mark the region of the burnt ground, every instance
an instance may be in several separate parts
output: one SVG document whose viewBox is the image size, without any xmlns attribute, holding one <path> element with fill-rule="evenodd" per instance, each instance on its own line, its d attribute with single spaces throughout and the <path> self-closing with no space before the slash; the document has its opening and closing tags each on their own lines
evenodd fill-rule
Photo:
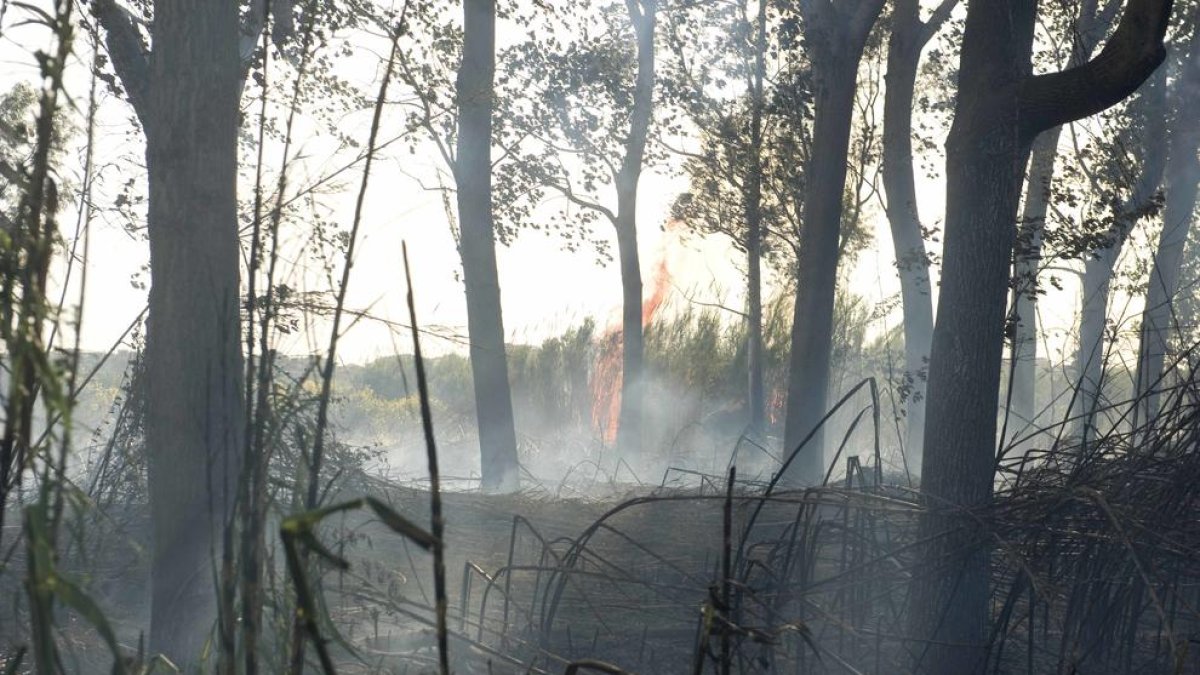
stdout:
<svg viewBox="0 0 1200 675">
<path fill-rule="evenodd" d="M 572 659 L 598 659 L 641 673 L 691 672 L 705 616 L 704 606 L 718 601 L 725 495 L 710 482 L 701 489 L 673 490 L 634 486 L 608 486 L 602 498 L 565 497 L 544 489 L 504 497 L 465 492 L 444 493 L 448 621 L 455 673 L 561 672 Z M 325 624 L 341 672 L 430 672 L 435 664 L 433 558 L 361 511 L 324 523 L 320 539 L 351 563 L 346 572 L 325 567 L 319 582 L 330 622 Z M 149 576 L 144 508 L 130 507 L 85 515 L 71 535 L 62 566 L 96 598 L 125 648 L 134 651 L 147 624 Z M 67 672 L 109 672 L 112 660 L 86 623 L 66 609 L 58 616 Z M 0 623 L 4 644 L 19 643 L 25 629 L 21 552 L 17 550 L 0 580 L 0 592 L 12 600 Z M 769 550 L 795 520 L 795 503 L 768 504 L 747 547 L 747 558 L 760 557 L 771 566 Z M 762 652 L 793 653 L 804 643 L 799 634 L 770 637 L 766 620 L 763 633 L 738 637 L 745 670 L 753 670 Z M 392 486 L 379 491 L 396 511 L 418 524 L 430 523 L 429 495 L 424 489 Z M 758 500 L 740 497 L 732 500 L 733 546 Z M 269 582 L 277 595 L 288 583 L 277 545 Z M 285 634 L 283 616 L 277 613 L 265 639 Z"/>
</svg>

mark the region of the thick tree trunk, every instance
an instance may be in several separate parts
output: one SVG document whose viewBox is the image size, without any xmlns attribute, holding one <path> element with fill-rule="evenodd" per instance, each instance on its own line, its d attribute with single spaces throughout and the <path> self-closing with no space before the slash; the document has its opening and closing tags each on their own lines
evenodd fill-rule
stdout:
<svg viewBox="0 0 1200 675">
<path fill-rule="evenodd" d="M 816 95 L 812 153 L 808 168 L 800 251 L 797 270 L 798 286 L 792 326 L 785 433 L 785 454 L 795 450 L 826 413 L 831 359 L 834 300 L 839 257 L 840 225 L 847 168 L 846 164 L 853 114 L 858 58 L 858 53 L 829 62 L 824 67 Z M 820 483 L 824 472 L 824 452 L 823 433 L 819 429 L 800 451 L 786 471 L 786 481 L 796 486 Z"/>
<path fill-rule="evenodd" d="M 889 41 L 885 84 L 882 178 L 887 200 L 886 211 L 889 221 L 901 289 L 905 343 L 906 421 L 905 456 L 910 471 L 919 471 L 924 444 L 926 371 L 933 331 L 933 313 L 929 266 L 918 208 L 913 162 L 912 135 L 912 116 L 916 77 L 922 49 L 941 22 L 938 13 L 925 25 L 919 19 L 919 0 L 898 0 L 893 13 L 893 25 Z"/>
<path fill-rule="evenodd" d="M 642 282 L 637 244 L 637 224 L 636 215 L 638 188 L 653 112 L 653 97 L 656 69 L 654 42 L 657 19 L 657 0 L 626 0 L 627 10 L 636 35 L 637 71 L 633 95 L 629 136 L 626 140 L 624 157 L 615 178 L 618 200 L 618 209 L 614 223 L 617 234 L 623 297 L 622 326 L 622 391 L 616 445 L 619 453 L 627 457 L 635 457 L 641 454 L 643 442 L 644 345 L 642 299 Z"/>
<path fill-rule="evenodd" d="M 468 329 L 481 461 L 482 489 L 486 492 L 511 492 L 519 489 L 519 468 L 505 346 L 492 207 L 491 155 L 496 9 L 495 0 L 464 0 L 463 58 L 457 81 L 459 124 L 455 173 L 461 234 L 460 245 L 468 313 Z"/>
<path fill-rule="evenodd" d="M 971 1 L 961 59 L 960 86 L 954 122 L 947 140 L 947 197 L 941 290 L 931 352 L 925 447 L 922 475 L 923 503 L 931 510 L 922 518 L 920 539 L 929 543 L 922 552 L 921 579 L 914 578 L 911 614 L 913 638 L 930 641 L 914 646 L 919 655 L 916 671 L 943 674 L 979 672 L 984 662 L 988 615 L 988 551 L 978 529 L 965 516 L 943 508 L 947 503 L 968 509 L 984 508 L 991 500 L 1001 355 L 1004 342 L 1003 328 L 1020 181 L 1029 147 L 1017 138 L 1018 106 L 1012 89 L 1026 71 L 1032 35 L 1033 2 L 1023 0 L 1014 7 Z"/>
<path fill-rule="evenodd" d="M 149 84 L 143 123 L 147 139 L 151 280 L 146 346 L 148 463 L 153 535 L 150 648 L 184 665 L 196 661 L 215 617 L 214 567 L 234 494 L 233 486 L 239 470 L 243 429 L 241 397 L 242 363 L 239 322 L 239 246 L 236 192 L 238 108 L 241 73 L 238 51 L 239 20 L 237 0 L 163 0 L 154 4 L 154 50 L 149 59 Z"/>
<path fill-rule="evenodd" d="M 1200 182 L 1200 158 L 1196 155 L 1200 145 L 1200 120 L 1195 113 L 1200 104 L 1200 39 L 1193 37 L 1183 68 L 1175 83 L 1173 107 L 1176 117 L 1169 139 L 1165 171 L 1165 200 L 1162 229 L 1151 269 L 1143 315 L 1136 378 L 1137 410 L 1134 425 L 1150 423 L 1158 413 L 1160 393 L 1169 384 L 1164 373 L 1164 364 L 1169 353 L 1171 338 L 1178 335 L 1179 318 L 1175 314 L 1173 302 L 1179 288 L 1182 258 L 1193 222 Z"/>
<path fill-rule="evenodd" d="M 912 586 L 910 620 L 918 661 L 915 671 L 947 675 L 980 671 L 986 658 L 989 618 L 989 565 L 988 534 L 970 514 L 991 503 L 995 463 L 996 411 L 1004 333 L 1003 328 L 1021 178 L 1033 139 L 1045 130 L 1103 110 L 1132 93 L 1163 59 L 1162 41 L 1171 7 L 1171 0 L 1131 0 L 1115 33 L 1098 57 L 1080 67 L 1036 77 L 1029 75 L 1037 0 L 1016 0 L 1006 3 L 970 0 L 960 61 L 959 88 L 954 121 L 947 142 L 947 205 L 941 292 L 931 354 L 922 494 L 925 510 L 917 538 L 923 542 Z"/>
<path fill-rule="evenodd" d="M 755 66 L 750 78 L 751 108 L 751 132 L 748 153 L 749 168 L 746 191 L 747 310 L 747 402 L 748 418 L 747 431 L 751 438 L 761 440 L 765 431 L 766 418 L 764 380 L 762 280 L 761 267 L 762 237 L 763 119 L 766 37 L 766 14 L 767 0 L 760 0 L 756 19 Z"/>
</svg>

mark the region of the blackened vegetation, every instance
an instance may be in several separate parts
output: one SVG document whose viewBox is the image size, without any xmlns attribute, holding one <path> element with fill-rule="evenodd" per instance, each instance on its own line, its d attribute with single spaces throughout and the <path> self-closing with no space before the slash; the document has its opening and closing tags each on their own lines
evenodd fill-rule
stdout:
<svg viewBox="0 0 1200 675">
<path fill-rule="evenodd" d="M 772 492 L 762 484 L 731 482 L 728 493 L 721 476 L 704 476 L 692 489 L 666 488 L 614 505 L 593 518 L 604 504 L 547 502 L 532 494 L 502 502 L 464 495 L 448 498 L 450 569 L 462 569 L 460 584 L 451 590 L 451 641 L 463 672 L 484 672 L 487 660 L 497 672 L 560 672 L 572 663 L 598 659 L 629 672 L 838 672 L 908 672 L 926 644 L 904 639 L 904 609 L 911 580 L 947 574 L 941 566 L 913 567 L 919 509 L 910 489 L 882 484 L 871 463 L 850 457 L 842 481 L 803 491 Z M 991 620 L 985 660 L 974 672 L 1188 672 L 1200 662 L 1188 645 L 1199 627 L 1195 613 L 1200 527 L 1193 516 L 1200 459 L 1192 449 L 1200 437 L 1194 401 L 1183 387 L 1173 391 L 1179 406 L 1152 431 L 1152 442 L 1135 446 L 1130 435 L 1110 435 L 1086 450 L 1064 444 L 999 463 L 1001 485 L 991 508 L 968 514 L 973 536 L 997 550 L 991 569 Z M 428 650 L 428 642 L 411 633 L 412 620 L 429 625 L 432 609 L 427 602 L 367 584 L 360 595 L 384 600 L 384 619 L 369 628 L 366 653 Z M 420 493 L 394 492 L 401 510 L 422 513 Z M 722 535 L 725 512 L 730 513 L 731 536 Z"/>
<path fill-rule="evenodd" d="M 538 486 L 525 494 L 501 497 L 460 494 L 446 495 L 447 563 L 451 578 L 448 637 L 458 672 L 563 672 L 573 667 L 601 672 L 910 672 L 927 645 L 904 637 L 906 595 L 913 579 L 943 577 L 955 565 L 915 567 L 919 508 L 913 491 L 879 475 L 873 459 L 851 456 L 836 468 L 845 477 L 805 491 L 776 491 L 771 486 L 717 475 L 697 477 L 692 487 L 659 487 L 622 503 L 549 500 L 556 486 Z M 997 496 L 990 508 L 967 514 L 972 537 L 996 550 L 991 569 L 991 615 L 985 661 L 971 672 L 1189 672 L 1200 663 L 1188 645 L 1200 627 L 1195 614 L 1200 526 L 1193 517 L 1200 460 L 1194 450 L 1200 431 L 1190 385 L 1171 391 L 1177 407 L 1151 433 L 1151 442 L 1134 446 L 1131 435 L 1109 435 L 1085 450 L 1064 444 L 1000 462 Z M 431 663 L 435 604 L 429 596 L 424 563 L 397 565 L 412 558 L 403 541 L 372 536 L 373 546 L 356 554 L 361 575 L 325 585 L 332 621 L 367 662 Z M 424 492 L 394 486 L 385 489 L 395 509 L 418 521 L 429 515 Z"/>
</svg>

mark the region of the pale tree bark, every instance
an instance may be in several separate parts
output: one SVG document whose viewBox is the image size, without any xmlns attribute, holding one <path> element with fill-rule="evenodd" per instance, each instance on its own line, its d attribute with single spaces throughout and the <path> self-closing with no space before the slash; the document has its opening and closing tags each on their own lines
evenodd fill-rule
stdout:
<svg viewBox="0 0 1200 675">
<path fill-rule="evenodd" d="M 1151 207 L 1161 184 L 1164 169 L 1166 149 L 1166 66 L 1161 66 L 1142 88 L 1139 103 L 1145 111 L 1141 116 L 1146 122 L 1142 134 L 1144 151 L 1138 179 L 1117 218 L 1104 236 L 1104 245 L 1094 250 L 1085 259 L 1082 279 L 1079 336 L 1075 360 L 1076 390 L 1070 415 L 1073 437 L 1078 439 L 1081 452 L 1086 450 L 1097 433 L 1097 415 L 1102 404 L 1105 379 L 1107 311 L 1112 277 L 1125 242 L 1140 216 Z"/>
<path fill-rule="evenodd" d="M 970 514 L 991 504 L 996 456 L 996 419 L 1006 303 L 1022 174 L 1034 139 L 1043 131 L 1101 111 L 1131 94 L 1164 59 L 1163 41 L 1172 0 L 1132 0 L 1103 50 L 1086 64 L 1057 73 L 1031 76 L 1031 57 L 1037 0 L 1016 0 L 1006 3 L 969 0 L 961 57 L 955 116 L 947 142 L 947 197 L 941 291 L 931 352 L 922 499 L 927 509 L 921 519 L 917 539 L 922 542 L 910 594 L 910 634 L 914 639 L 915 671 L 947 675 L 980 671 L 987 656 L 990 597 L 988 533 Z"/>
<path fill-rule="evenodd" d="M 790 345 L 788 388 L 784 440 L 785 455 L 795 451 L 809 434 L 816 431 L 785 470 L 785 481 L 794 485 L 819 483 L 824 470 L 824 442 L 817 424 L 826 413 L 830 378 L 834 300 L 839 256 L 840 231 L 858 68 L 867 38 L 884 5 L 883 0 L 802 3 L 803 23 L 815 78 L 813 144 L 808 166 L 797 276 L 797 290 Z"/>
<path fill-rule="evenodd" d="M 151 274 L 146 353 L 148 478 L 152 527 L 150 649 L 185 665 L 196 661 L 215 617 L 214 556 L 219 549 L 234 495 L 233 485 L 240 467 L 243 429 L 241 395 L 242 363 L 239 320 L 239 247 L 236 191 L 238 110 L 243 71 L 239 53 L 239 8 L 237 0 L 159 0 L 154 3 L 153 50 L 148 54 L 129 14 L 109 0 L 93 5 L 105 33 L 110 55 L 145 132 L 149 190 L 148 222 Z"/>
<path fill-rule="evenodd" d="M 482 489 L 487 492 L 513 492 L 519 488 L 519 467 L 508 373 L 496 255 L 492 199 L 491 145 L 494 98 L 496 0 L 464 0 L 463 60 L 457 77 L 458 135 L 454 168 L 461 235 L 459 244 L 468 311 L 468 331 L 480 449 Z"/>
<path fill-rule="evenodd" d="M 1045 224 L 1050 202 L 1058 148 L 1063 129 L 1061 125 L 1040 134 L 1033 145 L 1014 256 L 1012 313 L 1013 335 L 1011 348 L 1012 370 L 1012 391 L 1010 412 L 1016 423 L 1009 422 L 1014 437 L 1023 437 L 1034 428 L 1039 411 L 1036 393 L 1038 338 L 1037 302 L 1038 276 L 1041 264 Z M 1090 58 L 1099 40 L 1115 20 L 1120 4 L 1117 0 L 1108 0 L 1102 8 L 1096 0 L 1084 0 L 1079 6 L 1079 14 L 1073 24 L 1072 46 L 1068 67 L 1078 67 Z"/>
<path fill-rule="evenodd" d="M 1173 301 L 1179 289 L 1183 253 L 1193 224 L 1200 179 L 1200 120 L 1195 111 L 1200 108 L 1200 39 L 1193 35 L 1182 69 L 1174 83 L 1172 106 L 1175 116 L 1168 143 L 1165 173 L 1163 226 L 1155 253 L 1148 284 L 1145 308 L 1143 313 L 1135 385 L 1136 411 L 1133 425 L 1152 423 L 1159 411 L 1160 394 L 1169 384 L 1164 368 L 1172 337 L 1178 335 L 1179 318 L 1174 314 Z"/>
<path fill-rule="evenodd" d="M 1032 429 L 1037 410 L 1036 392 L 1038 323 L 1037 318 L 1037 279 L 1041 262 L 1045 221 L 1049 206 L 1057 150 L 1063 127 L 1056 127 L 1038 136 L 1031 151 L 1025 196 L 1018 224 L 1018 234 L 1014 248 L 1012 306 L 1011 382 L 1010 427 L 1013 437 L 1023 437 Z"/>
<path fill-rule="evenodd" d="M 658 6 L 656 0 L 626 0 L 626 6 L 635 31 L 637 68 L 629 130 L 621 163 L 615 178 L 618 206 L 613 222 L 616 230 L 622 285 L 622 389 L 616 443 L 618 451 L 628 457 L 636 457 L 641 453 L 644 440 L 643 415 L 644 383 L 644 341 L 642 301 L 643 287 L 638 249 L 637 218 L 638 185 L 643 167 L 650 126 L 653 115 L 653 98 L 656 75 L 656 64 L 654 48 Z"/>
<path fill-rule="evenodd" d="M 933 331 L 933 313 L 928 256 L 919 213 L 913 161 L 912 130 L 913 107 L 916 79 L 922 50 L 949 16 L 959 0 L 943 0 L 926 22 L 920 20 L 920 0 L 897 0 L 893 12 L 885 79 L 882 179 L 887 199 L 886 207 L 901 286 L 905 348 L 905 380 L 909 384 L 905 408 L 906 424 L 905 451 L 907 464 L 911 470 L 919 470 L 924 441 L 926 371 Z"/>
<path fill-rule="evenodd" d="M 755 22 L 754 55 L 754 66 L 749 79 L 751 103 L 751 120 L 745 214 L 747 229 L 746 241 L 747 263 L 747 373 L 748 433 L 752 438 L 761 440 L 766 429 L 766 411 L 764 381 L 762 278 L 761 266 L 762 243 L 763 122 L 766 38 L 767 0 L 759 0 Z"/>
</svg>

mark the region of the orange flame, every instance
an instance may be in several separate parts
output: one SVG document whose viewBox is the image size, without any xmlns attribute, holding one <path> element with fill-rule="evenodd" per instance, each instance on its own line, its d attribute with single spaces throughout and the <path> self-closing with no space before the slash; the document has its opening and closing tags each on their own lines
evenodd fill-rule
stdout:
<svg viewBox="0 0 1200 675">
<path fill-rule="evenodd" d="M 661 256 L 656 266 L 653 286 L 650 296 L 642 303 L 642 322 L 643 328 L 648 327 L 665 300 L 670 280 L 670 274 L 665 256 Z"/>
<path fill-rule="evenodd" d="M 590 383 L 590 391 L 592 398 L 592 425 L 596 428 L 605 444 L 611 446 L 615 441 L 619 420 L 623 374 L 623 341 L 620 323 L 614 323 L 609 326 L 601 339 Z M 642 305 L 642 325 L 644 329 L 652 323 L 665 301 L 671 280 L 665 249 L 660 252 L 656 265 L 653 284 L 649 296 L 644 299 Z M 672 229 L 672 223 L 668 223 L 668 230 Z"/>
<path fill-rule="evenodd" d="M 599 349 L 590 384 L 592 400 L 592 424 L 599 432 L 604 443 L 611 446 L 615 440 L 619 417 L 620 399 L 620 387 L 622 371 L 622 337 L 619 328 L 610 327 L 601 339 Z"/>
</svg>

